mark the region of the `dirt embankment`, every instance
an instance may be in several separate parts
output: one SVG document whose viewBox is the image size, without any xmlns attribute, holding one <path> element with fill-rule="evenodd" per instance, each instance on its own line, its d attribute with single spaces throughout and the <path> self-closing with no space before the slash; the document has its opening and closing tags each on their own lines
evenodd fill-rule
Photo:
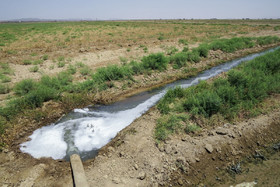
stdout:
<svg viewBox="0 0 280 187">
<path fill-rule="evenodd" d="M 85 169 L 89 183 L 93 186 L 154 186 L 171 184 L 176 185 L 187 185 L 196 184 L 208 177 L 212 177 L 217 168 L 222 168 L 245 155 L 250 154 L 258 148 L 268 143 L 280 140 L 279 130 L 280 113 L 276 110 L 267 115 L 263 115 L 256 118 L 233 125 L 228 124 L 221 127 L 203 130 L 199 135 L 191 136 L 184 134 L 172 137 L 172 139 L 157 147 L 153 136 L 157 118 L 159 117 L 158 111 L 154 108 L 138 119 L 125 129 L 119 133 L 117 137 L 108 145 L 103 148 L 95 159 L 85 162 Z M 57 161 L 50 159 L 35 159 L 28 155 L 20 152 L 18 148 L 20 143 L 27 140 L 32 131 L 45 123 L 41 123 L 38 127 L 38 122 L 34 121 L 28 121 L 28 116 L 21 119 L 21 126 L 16 125 L 10 133 L 8 139 L 11 143 L 10 148 L 0 153 L 0 173 L 1 177 L 0 184 L 6 186 L 72 186 L 71 171 L 68 163 L 64 161 Z M 182 77 L 184 74 L 174 70 L 157 74 L 158 79 L 152 77 L 148 80 L 139 83 L 126 90 L 122 90 L 112 89 L 103 94 L 103 101 L 111 102 L 120 99 L 120 95 L 127 96 L 153 86 L 165 83 Z M 241 51 L 231 54 L 210 55 L 209 59 L 205 59 L 200 63 L 194 65 L 198 68 L 214 65 L 213 59 L 223 61 L 239 57 L 251 53 L 263 50 L 265 48 L 254 48 Z M 67 111 L 61 104 L 53 103 L 47 103 L 46 106 L 38 110 L 48 110 L 50 112 L 43 122 L 50 122 L 55 120 Z M 280 97 L 275 95 L 275 103 L 280 102 Z M 142 79 L 148 79 L 143 76 Z M 113 99 L 105 99 L 109 97 Z"/>
</svg>

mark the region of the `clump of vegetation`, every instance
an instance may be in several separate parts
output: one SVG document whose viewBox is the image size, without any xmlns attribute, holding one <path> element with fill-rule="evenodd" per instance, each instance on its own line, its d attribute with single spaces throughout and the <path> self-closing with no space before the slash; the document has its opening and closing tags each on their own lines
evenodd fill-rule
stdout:
<svg viewBox="0 0 280 187">
<path fill-rule="evenodd" d="M 178 88 L 168 91 L 164 97 L 158 104 L 157 107 L 165 119 L 169 119 L 170 117 L 183 112 L 187 113 L 198 118 L 202 117 L 209 119 L 216 114 L 221 114 L 226 120 L 232 120 L 239 112 L 246 111 L 247 116 L 256 105 L 269 95 L 273 93 L 280 93 L 280 51 L 279 49 L 275 51 L 254 59 L 241 65 L 237 68 L 228 72 L 228 76 L 225 78 L 219 78 L 210 83 L 203 81 L 197 85 L 186 89 Z M 175 132 L 173 128 L 178 129 L 178 122 L 173 120 L 172 122 L 165 120 L 166 123 L 159 121 L 156 128 L 155 135 L 156 139 L 163 140 L 167 138 L 168 134 Z M 190 132 L 194 129 L 198 129 L 200 127 L 188 125 L 185 128 L 185 132 Z"/>
<path fill-rule="evenodd" d="M 187 53 L 181 52 L 182 53 L 178 53 L 170 57 L 170 63 L 174 64 L 173 65 L 173 68 L 176 69 L 180 69 L 182 67 L 186 66 L 187 62 L 189 59 L 189 57 Z"/>
<path fill-rule="evenodd" d="M 38 72 L 39 68 L 36 64 L 35 66 L 34 66 L 28 70 L 31 72 Z"/>
<path fill-rule="evenodd" d="M 14 88 L 14 91 L 16 95 L 23 96 L 29 93 L 30 91 L 35 90 L 36 86 L 37 88 L 37 84 L 34 80 L 30 79 L 26 79 L 24 80 L 23 80 L 16 84 Z"/>
<path fill-rule="evenodd" d="M 162 116 L 162 117 L 158 119 L 157 124 L 155 131 L 155 136 L 157 140 L 162 141 L 167 139 L 169 135 L 173 133 L 178 132 L 183 128 L 182 122 L 183 122 L 188 119 L 188 117 L 187 115 L 183 115 L 179 114 L 177 115 L 170 115 Z"/>
<path fill-rule="evenodd" d="M 0 94 L 6 94 L 10 92 L 10 90 L 9 86 L 4 84 L 0 84 Z"/>
<path fill-rule="evenodd" d="M 32 61 L 27 59 L 23 61 L 23 63 L 24 65 L 28 65 L 32 64 Z"/>
<path fill-rule="evenodd" d="M 91 69 L 87 66 L 83 66 L 80 70 L 81 75 L 85 76 L 90 74 L 91 73 Z"/>
<path fill-rule="evenodd" d="M 179 39 L 178 43 L 184 45 L 188 45 L 188 41 L 185 39 Z"/>
<path fill-rule="evenodd" d="M 225 52 L 234 52 L 237 50 L 248 48 L 250 48 L 254 47 L 255 43 L 253 40 L 255 38 L 244 37 L 239 37 L 241 38 L 222 39 L 217 40 L 213 41 L 210 45 L 210 49 L 215 50 L 221 50 Z"/>
<path fill-rule="evenodd" d="M 73 65 L 70 64 L 67 68 L 67 72 L 73 75 L 74 74 L 77 72 L 77 68 Z"/>
<path fill-rule="evenodd" d="M 165 57 L 163 53 L 156 53 L 158 54 L 153 54 L 143 57 L 141 61 L 143 63 L 143 67 L 147 69 L 155 70 L 159 70 L 162 71 L 166 69 L 167 67 L 168 61 L 167 57 Z"/>
<path fill-rule="evenodd" d="M 257 44 L 261 45 L 261 46 L 270 44 L 278 42 L 280 42 L 280 41 L 279 37 L 275 36 L 266 36 L 262 37 L 258 37 L 256 40 Z"/>
<path fill-rule="evenodd" d="M 47 59 L 48 61 L 49 56 L 45 54 L 45 55 L 42 56 L 42 60 L 46 61 Z"/>
</svg>

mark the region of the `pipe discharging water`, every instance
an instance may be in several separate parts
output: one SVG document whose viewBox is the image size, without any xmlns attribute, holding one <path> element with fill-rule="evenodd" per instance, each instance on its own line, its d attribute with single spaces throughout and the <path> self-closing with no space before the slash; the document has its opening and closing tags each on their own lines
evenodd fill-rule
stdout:
<svg viewBox="0 0 280 187">
<path fill-rule="evenodd" d="M 108 105 L 98 105 L 91 107 L 80 109 L 76 109 L 55 123 L 41 128 L 34 131 L 30 137 L 30 141 L 25 142 L 20 145 L 20 150 L 31 155 L 35 158 L 48 157 L 55 159 L 64 159 L 68 160 L 72 154 L 79 154 L 82 160 L 86 160 L 95 157 L 99 149 L 108 143 L 113 138 L 117 135 L 117 133 L 132 123 L 137 118 L 146 112 L 153 106 L 163 97 L 167 90 L 179 86 L 186 88 L 198 84 L 200 80 L 206 80 L 219 74 L 227 71 L 245 61 L 251 60 L 268 52 L 276 50 L 276 48 L 263 52 L 251 55 L 228 62 L 212 68 L 201 73 L 195 77 L 189 79 L 176 81 L 165 86 L 138 94 L 121 101 Z"/>
</svg>

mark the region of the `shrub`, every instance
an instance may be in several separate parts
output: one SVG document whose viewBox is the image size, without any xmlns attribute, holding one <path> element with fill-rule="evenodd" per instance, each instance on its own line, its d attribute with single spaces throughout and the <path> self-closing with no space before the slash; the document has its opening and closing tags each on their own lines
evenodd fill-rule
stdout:
<svg viewBox="0 0 280 187">
<path fill-rule="evenodd" d="M 23 63 L 24 65 L 28 65 L 32 64 L 32 61 L 30 60 L 24 60 Z"/>
<path fill-rule="evenodd" d="M 60 68 L 61 68 L 65 66 L 65 62 L 63 61 L 59 61 L 57 65 L 59 69 Z"/>
<path fill-rule="evenodd" d="M 116 65 L 112 65 L 107 67 L 98 68 L 96 73 L 93 76 L 93 80 L 95 80 L 97 82 L 102 83 L 106 81 L 119 80 L 124 79 L 122 78 L 128 77 L 130 78 L 132 74 L 132 70 L 127 66 L 122 66 L 120 67 Z"/>
<path fill-rule="evenodd" d="M 15 94 L 21 96 L 25 95 L 36 88 L 37 84 L 34 80 L 30 79 L 26 79 L 21 81 L 15 85 L 14 90 Z"/>
<path fill-rule="evenodd" d="M 205 117 L 209 117 L 216 113 L 220 110 L 222 103 L 221 98 L 214 92 L 209 90 L 205 90 L 201 92 L 200 92 L 185 100 L 185 101 L 183 104 L 184 108 L 194 114 L 201 114 L 205 116 Z"/>
<path fill-rule="evenodd" d="M 91 71 L 88 66 L 83 66 L 80 70 L 81 75 L 85 76 L 90 74 L 91 72 Z"/>
<path fill-rule="evenodd" d="M 10 89 L 8 85 L 0 84 L 0 94 L 6 94 L 10 92 Z"/>
<path fill-rule="evenodd" d="M 201 129 L 198 125 L 194 124 L 191 124 L 187 125 L 185 129 L 184 129 L 187 134 L 197 131 L 199 131 Z"/>
<path fill-rule="evenodd" d="M 166 54 L 170 56 L 171 55 L 176 54 L 174 53 L 178 52 L 178 49 L 176 47 L 172 46 L 168 47 L 167 46 L 166 53 Z"/>
<path fill-rule="evenodd" d="M 180 52 L 182 53 L 178 53 L 170 57 L 170 63 L 174 64 L 173 65 L 173 68 L 176 69 L 178 69 L 182 67 L 186 66 L 188 58 L 188 55 L 186 53 Z"/>
<path fill-rule="evenodd" d="M 144 68 L 149 69 L 155 70 L 159 70 L 161 71 L 166 69 L 167 68 L 168 60 L 164 55 L 165 54 L 159 53 L 155 54 L 152 54 L 148 56 L 143 57 L 141 61 L 142 61 Z"/>
<path fill-rule="evenodd" d="M 70 64 L 67 69 L 67 72 L 73 75 L 74 74 L 76 73 L 77 69 L 76 67 Z"/>
<path fill-rule="evenodd" d="M 188 52 L 189 50 L 189 48 L 188 47 L 184 47 L 182 51 L 183 52 Z"/>
<path fill-rule="evenodd" d="M 48 54 L 47 56 L 46 54 L 42 56 L 42 60 L 46 61 L 47 59 L 48 61 L 49 56 L 48 58 Z"/>
<path fill-rule="evenodd" d="M 205 59 L 208 55 L 209 48 L 208 47 L 206 44 L 202 44 L 204 45 L 200 45 L 199 47 L 194 49 L 193 52 L 198 53 L 199 56 L 201 57 L 205 57 Z"/>
<path fill-rule="evenodd" d="M 32 108 L 41 107 L 43 103 L 44 102 L 49 101 L 49 100 L 58 98 L 58 92 L 53 88 L 48 87 L 40 85 L 37 89 L 32 91 L 28 94 L 24 98 L 28 108 Z"/>
<path fill-rule="evenodd" d="M 198 63 L 200 60 L 199 54 L 195 52 L 188 52 L 186 53 L 188 61 Z"/>
<path fill-rule="evenodd" d="M 216 50 L 220 49 L 221 50 L 225 52 L 234 52 L 234 51 L 246 48 L 250 48 L 254 46 L 256 44 L 253 42 L 253 38 L 240 37 L 240 38 L 222 39 L 216 40 L 210 43 L 212 44 L 209 45 L 209 49 Z"/>
<path fill-rule="evenodd" d="M 11 78 L 7 76 L 4 75 L 0 77 L 0 78 L 2 81 L 0 82 L 4 83 L 11 82 Z"/>
<path fill-rule="evenodd" d="M 259 37 L 256 39 L 258 44 L 262 46 L 262 45 L 266 45 L 278 42 L 280 41 L 279 37 L 275 36 L 265 36 L 263 37 Z"/>
<path fill-rule="evenodd" d="M 129 65 L 130 66 L 133 73 L 133 74 L 137 74 L 136 75 L 144 73 L 145 70 L 143 64 L 135 61 L 131 61 Z"/>
<path fill-rule="evenodd" d="M 34 66 L 28 70 L 31 72 L 38 72 L 39 68 L 37 65 L 35 66 Z"/>
<path fill-rule="evenodd" d="M 182 120 L 181 118 L 176 115 L 173 115 L 169 116 L 164 116 L 159 119 L 158 118 L 157 124 L 155 130 L 155 138 L 160 141 L 165 140 L 168 138 L 168 135 L 177 131 L 182 128 L 182 124 L 180 123 Z"/>
</svg>

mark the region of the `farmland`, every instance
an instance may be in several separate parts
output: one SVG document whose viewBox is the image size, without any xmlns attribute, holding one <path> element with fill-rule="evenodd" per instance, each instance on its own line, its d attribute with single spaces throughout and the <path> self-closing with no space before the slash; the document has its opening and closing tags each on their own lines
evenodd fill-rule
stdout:
<svg viewBox="0 0 280 187">
<path fill-rule="evenodd" d="M 0 116 L 1 150 L 12 154 L 20 160 L 28 160 L 35 166 L 30 171 L 38 166 L 33 158 L 19 152 L 18 147 L 20 143 L 27 140 L 34 130 L 54 122 L 62 116 L 75 108 L 80 108 L 96 104 L 106 104 L 121 100 L 134 94 L 164 85 L 173 81 L 192 77 L 205 70 L 231 60 L 280 45 L 280 20 L 148 20 L 142 21 L 114 21 L 27 23 L 0 23 L 0 82 Z M 134 154 L 130 151 L 139 145 L 135 143 L 144 141 L 140 146 L 148 145 L 143 154 L 153 161 L 150 152 L 159 156 L 163 151 L 172 162 L 168 164 L 158 163 L 157 167 L 167 170 L 160 177 L 168 176 L 172 183 L 180 183 L 181 178 L 189 171 L 181 165 L 194 162 L 179 159 L 170 152 L 171 147 L 180 139 L 184 142 L 195 141 L 197 137 L 202 136 L 201 147 L 207 140 L 207 133 L 213 129 L 229 123 L 239 124 L 243 121 L 254 120 L 267 122 L 274 128 L 270 115 L 275 119 L 280 118 L 276 111 L 279 106 L 279 67 L 278 63 L 279 55 L 279 49 L 271 55 L 257 59 L 226 74 L 221 74 L 220 78 L 201 83 L 196 87 L 184 90 L 179 88 L 168 92 L 158 105 L 121 132 L 110 144 L 101 150 L 104 154 L 96 159 L 102 171 L 106 171 L 106 163 L 111 156 L 115 159 L 125 159 L 131 164 L 135 164 L 126 154 Z M 90 174 L 97 175 L 97 179 L 90 180 L 94 185 L 104 180 L 91 165 L 94 160 L 86 162 Z M 47 158 L 41 162 L 47 169 L 58 162 Z M 61 162 L 57 168 L 60 173 L 68 173 L 67 163 Z M 48 179 L 44 178 L 39 179 L 54 185 L 59 177 L 55 171 L 56 176 Z M 159 177 L 156 181 L 160 184 L 168 184 L 168 180 Z M 141 169 L 147 173 L 150 163 L 141 165 Z M 260 144 L 265 144 L 265 140 L 270 143 L 276 143 L 264 137 Z M 173 172 L 171 168 L 174 160 L 177 170 Z M 140 166 L 144 158 L 136 157 Z M 125 184 L 134 184 L 134 177 Z M 15 185 L 20 175 L 11 182 Z M 18 163 L 16 167 L 29 168 Z M 2 169 L 8 168 L 13 159 Z M 261 113 L 267 115 L 264 119 L 260 117 Z M 193 185 L 199 181 L 190 179 Z M 125 140 L 129 140 L 132 144 L 126 145 Z M 116 173 L 120 172 L 117 167 L 113 167 Z M 68 175 L 63 178 L 64 182 L 69 179 Z M 191 155 L 196 163 L 199 159 Z M 265 132 L 275 135 L 264 128 Z M 229 129 L 234 131 L 234 127 L 230 126 Z M 252 128 L 259 129 L 254 124 Z M 6 177 L 10 178 L 9 174 L 5 173 Z M 118 153 L 125 150 L 125 154 Z M 126 171 L 126 167 L 119 167 Z M 177 142 L 179 147 L 183 144 Z M 252 134 L 252 139 L 257 139 Z M 110 172 L 109 177 L 114 177 Z M 147 141 L 140 138 L 145 137 Z"/>
</svg>

